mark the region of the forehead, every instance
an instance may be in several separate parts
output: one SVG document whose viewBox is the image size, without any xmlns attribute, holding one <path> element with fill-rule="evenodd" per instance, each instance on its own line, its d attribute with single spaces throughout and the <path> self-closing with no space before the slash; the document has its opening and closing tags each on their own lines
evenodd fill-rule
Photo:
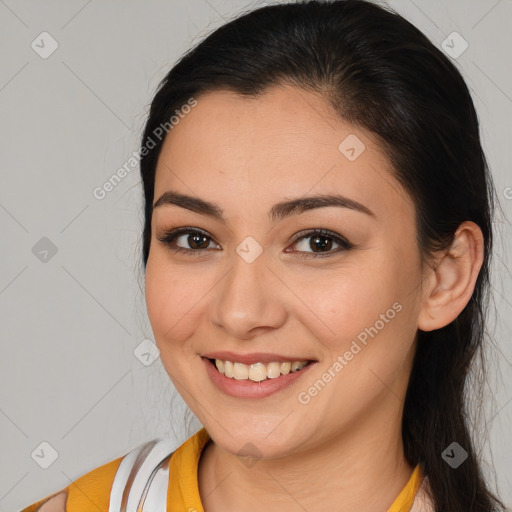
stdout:
<svg viewBox="0 0 512 512">
<path fill-rule="evenodd" d="M 196 98 L 198 104 L 181 118 L 165 139 L 158 162 L 155 183 L 155 199 L 169 189 L 210 199 L 221 205 L 255 206 L 263 202 L 274 203 L 285 198 L 310 194 L 339 193 L 370 206 L 373 211 L 392 208 L 402 215 L 410 215 L 412 206 L 410 200 L 392 174 L 391 165 L 371 134 L 340 119 L 321 95 L 290 86 L 273 86 L 257 97 L 247 97 L 225 90 L 206 93 Z"/>
</svg>

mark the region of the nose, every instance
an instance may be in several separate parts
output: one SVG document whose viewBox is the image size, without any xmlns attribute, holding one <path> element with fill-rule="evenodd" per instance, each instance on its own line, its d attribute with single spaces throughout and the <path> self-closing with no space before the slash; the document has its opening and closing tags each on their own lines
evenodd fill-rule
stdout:
<svg viewBox="0 0 512 512">
<path fill-rule="evenodd" d="M 268 262 L 262 253 L 254 261 L 246 260 L 235 252 L 231 267 L 215 289 L 215 298 L 210 305 L 211 309 L 210 318 L 213 325 L 226 331 L 228 335 L 234 338 L 248 340 L 263 333 L 277 329 L 285 323 L 287 311 L 284 302 L 284 296 L 282 292 L 283 284 L 276 276 L 274 271 L 268 266 Z"/>
</svg>

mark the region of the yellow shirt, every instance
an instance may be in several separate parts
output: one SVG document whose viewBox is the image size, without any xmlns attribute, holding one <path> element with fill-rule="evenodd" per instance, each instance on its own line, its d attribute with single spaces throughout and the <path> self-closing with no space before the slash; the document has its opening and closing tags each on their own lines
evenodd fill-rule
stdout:
<svg viewBox="0 0 512 512">
<path fill-rule="evenodd" d="M 167 501 L 167 511 L 172 512 L 185 512 L 191 510 L 199 512 L 204 512 L 200 498 L 197 477 L 198 462 L 202 451 L 210 438 L 206 430 L 202 428 L 179 447 L 171 458 L 169 472 L 169 483 Z M 123 456 L 87 473 L 59 492 L 67 491 L 66 512 L 89 512 L 93 510 L 108 512 L 110 492 L 115 475 Z M 419 464 L 414 470 L 408 482 L 387 512 L 409 512 L 415 496 L 421 484 L 423 475 Z M 35 512 L 46 500 L 59 493 L 55 493 L 25 508 L 20 512 Z"/>
</svg>

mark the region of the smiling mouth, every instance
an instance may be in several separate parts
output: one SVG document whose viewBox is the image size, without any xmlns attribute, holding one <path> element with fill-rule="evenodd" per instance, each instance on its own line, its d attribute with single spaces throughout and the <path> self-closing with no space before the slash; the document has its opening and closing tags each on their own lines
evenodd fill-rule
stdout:
<svg viewBox="0 0 512 512">
<path fill-rule="evenodd" d="M 233 362 L 219 359 L 207 358 L 210 363 L 216 368 L 218 372 L 229 378 L 237 380 L 243 380 L 257 382 L 261 382 L 266 380 L 275 379 L 287 374 L 298 372 L 315 361 L 310 360 L 287 362 L 272 362 L 265 364 L 260 362 L 248 365 L 238 362 Z"/>
</svg>

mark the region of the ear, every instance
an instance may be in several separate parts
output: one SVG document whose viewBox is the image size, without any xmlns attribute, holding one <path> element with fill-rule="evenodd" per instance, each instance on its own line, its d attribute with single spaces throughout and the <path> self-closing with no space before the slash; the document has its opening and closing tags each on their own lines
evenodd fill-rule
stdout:
<svg viewBox="0 0 512 512">
<path fill-rule="evenodd" d="M 425 331 L 430 331 L 444 327 L 457 318 L 469 301 L 472 295 L 476 281 L 484 259 L 484 241 L 482 231 L 474 222 L 465 221 L 458 228 L 455 234 L 454 240 L 449 250 L 441 252 L 437 255 L 435 267 L 430 269 L 425 281 L 423 303 L 418 320 L 418 329 Z"/>
</svg>

